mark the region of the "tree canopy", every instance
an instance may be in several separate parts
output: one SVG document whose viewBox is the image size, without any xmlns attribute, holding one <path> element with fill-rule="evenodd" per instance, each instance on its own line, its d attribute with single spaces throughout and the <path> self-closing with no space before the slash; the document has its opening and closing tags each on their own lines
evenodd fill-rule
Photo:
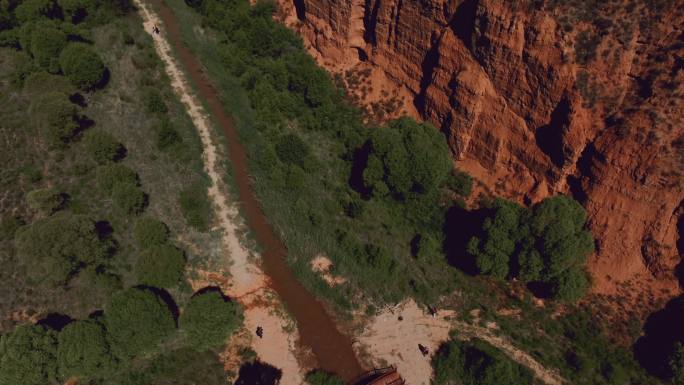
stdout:
<svg viewBox="0 0 684 385">
<path fill-rule="evenodd" d="M 105 308 L 105 325 L 109 334 L 113 352 L 119 357 L 128 358 L 136 356 L 146 351 L 153 350 L 162 340 L 170 335 L 175 329 L 175 320 L 166 303 L 151 291 L 143 289 L 131 288 L 114 294 Z"/>
<path fill-rule="evenodd" d="M 18 255 L 22 263 L 27 266 L 29 275 L 37 280 L 43 280 L 51 284 L 64 283 L 81 265 L 96 265 L 103 262 L 108 255 L 112 245 L 106 240 L 100 239 L 95 227 L 95 223 L 87 217 L 66 212 L 60 212 L 50 217 L 38 220 L 18 230 L 16 234 L 15 242 Z"/>
<path fill-rule="evenodd" d="M 59 344 L 57 351 L 57 357 L 59 372 L 62 378 L 68 378 L 74 376 L 83 379 L 99 378 L 112 369 L 114 362 L 106 337 L 103 325 L 93 320 L 73 321 L 60 331 L 58 338 Z"/>
<path fill-rule="evenodd" d="M 570 301 L 578 300 L 589 288 L 589 280 L 584 268 L 587 256 L 593 251 L 593 238 L 590 232 L 585 229 L 586 213 L 580 204 L 567 196 L 556 196 L 545 199 L 530 209 L 525 209 L 513 202 L 497 199 L 492 208 L 492 214 L 484 220 L 481 234 L 470 239 L 467 250 L 474 258 L 480 273 L 492 275 L 498 278 L 517 277 L 526 282 L 541 282 L 547 285 L 551 295 L 555 298 Z"/>
<path fill-rule="evenodd" d="M 67 95 L 60 92 L 49 92 L 42 94 L 33 101 L 31 108 L 36 117 L 43 128 L 46 139 L 51 146 L 62 146 L 69 141 L 73 137 L 78 125 L 76 121 L 77 114 L 77 110 L 75 105 L 69 102 Z"/>
<path fill-rule="evenodd" d="M 315 370 L 307 374 L 306 380 L 309 385 L 344 385 L 346 384 L 342 379 L 335 375 L 321 370 Z"/>
<path fill-rule="evenodd" d="M 59 57 L 59 62 L 63 72 L 73 85 L 83 90 L 92 89 L 101 82 L 105 74 L 105 66 L 98 54 L 87 45 L 82 43 L 71 43 L 61 53 Z"/>
<path fill-rule="evenodd" d="M 118 141 L 109 133 L 98 129 L 91 129 L 86 132 L 84 136 L 84 141 L 86 148 L 93 159 L 100 164 L 105 164 L 116 160 L 121 157 L 125 150 L 122 144 Z"/>
<path fill-rule="evenodd" d="M 153 245 L 142 251 L 139 256 L 135 268 L 136 277 L 142 283 L 158 287 L 171 287 L 176 285 L 180 280 L 183 274 L 185 266 L 185 258 L 182 251 L 168 244 L 163 244 L 159 245 Z"/>
<path fill-rule="evenodd" d="M 145 248 L 163 244 L 167 241 L 169 230 L 166 224 L 155 218 L 144 216 L 137 220 L 134 226 L 134 237 L 136 241 L 141 248 Z"/>
<path fill-rule="evenodd" d="M 8 334 L 0 336 L 0 385 L 43 385 L 56 381 L 57 375 L 56 357 L 57 351 L 57 333 L 38 325 L 23 325 Z"/>
<path fill-rule="evenodd" d="M 370 153 L 363 177 L 365 185 L 372 190 L 374 195 L 383 195 L 389 190 L 403 197 L 411 193 L 423 193 L 431 190 L 439 186 L 451 169 L 451 160 L 446 142 L 438 130 L 427 123 L 418 123 L 408 118 L 402 118 L 392 122 L 385 128 L 378 128 L 372 132 L 370 142 Z"/>
<path fill-rule="evenodd" d="M 189 344 L 198 350 L 203 350 L 224 345 L 228 338 L 239 325 L 243 321 L 237 304 L 224 298 L 224 296 L 218 291 L 208 291 L 203 293 L 193 296 L 180 317 L 180 328 L 186 332 L 189 340 Z"/>
</svg>

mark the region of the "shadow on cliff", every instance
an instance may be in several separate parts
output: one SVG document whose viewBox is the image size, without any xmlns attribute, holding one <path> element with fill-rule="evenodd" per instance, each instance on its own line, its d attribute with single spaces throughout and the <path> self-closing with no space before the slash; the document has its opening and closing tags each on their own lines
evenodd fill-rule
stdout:
<svg viewBox="0 0 684 385">
<path fill-rule="evenodd" d="M 652 375 L 665 379 L 672 375 L 668 362 L 677 342 L 684 342 L 684 308 L 684 296 L 680 296 L 670 301 L 662 310 L 655 312 L 649 316 L 643 328 L 644 335 L 638 339 L 634 346 L 634 354 L 639 363 Z"/>
<path fill-rule="evenodd" d="M 540 150 L 546 154 L 555 166 L 562 167 L 565 161 L 563 138 L 569 124 L 570 123 L 569 116 L 571 110 L 570 105 L 567 99 L 563 98 L 557 105 L 552 112 L 548 124 L 540 127 L 536 130 L 535 135 L 536 143 Z"/>
<path fill-rule="evenodd" d="M 677 229 L 677 237 L 676 248 L 680 257 L 682 259 L 675 269 L 675 274 L 679 281 L 680 287 L 684 289 L 684 199 L 675 211 L 676 215 L 678 214 Z"/>
<path fill-rule="evenodd" d="M 482 237 L 482 225 L 485 219 L 491 214 L 491 210 L 483 208 L 474 210 L 468 210 L 457 205 L 453 205 L 446 213 L 444 225 L 444 233 L 445 237 L 443 248 L 449 264 L 471 275 L 475 275 L 479 272 L 476 267 L 474 258 L 465 251 L 469 240 L 474 236 Z"/>
</svg>

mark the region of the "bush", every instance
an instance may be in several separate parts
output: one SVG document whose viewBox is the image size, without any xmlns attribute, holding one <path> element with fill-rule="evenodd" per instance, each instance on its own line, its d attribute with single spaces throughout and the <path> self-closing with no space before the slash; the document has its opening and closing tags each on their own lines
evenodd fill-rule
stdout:
<svg viewBox="0 0 684 385">
<path fill-rule="evenodd" d="M 63 12 L 65 17 L 67 17 L 73 22 L 77 22 L 84 18 L 94 7 L 94 0 L 59 0 L 59 5 Z"/>
<path fill-rule="evenodd" d="M 466 385 L 499 385 L 503 384 L 512 385 L 524 385 L 533 384 L 534 378 L 529 370 L 512 361 L 495 348 L 477 339 L 473 342 L 467 343 L 452 340 L 442 345 L 433 358 L 432 362 L 434 370 L 434 384 L 439 385 L 461 384 Z"/>
<path fill-rule="evenodd" d="M 141 217 L 136 221 L 133 234 L 136 241 L 141 248 L 146 248 L 151 246 L 155 246 L 163 244 L 167 241 L 169 233 L 168 227 L 163 222 L 151 217 Z"/>
<path fill-rule="evenodd" d="M 182 143 L 182 138 L 178 131 L 174 128 L 169 119 L 163 119 L 161 123 L 156 127 L 156 134 L 157 138 L 156 141 L 158 149 L 163 151 L 171 148 L 181 143 Z"/>
<path fill-rule="evenodd" d="M 41 326 L 23 325 L 8 334 L 0 336 L 0 385 L 44 385 L 48 383 L 54 383 L 57 379 L 57 366 L 56 362 L 57 344 L 57 336 L 55 331 L 45 329 Z"/>
<path fill-rule="evenodd" d="M 226 343 L 228 338 L 237 328 L 242 323 L 242 317 L 237 304 L 224 298 L 221 292 L 217 291 L 209 291 L 204 293 L 198 294 L 192 297 L 181 316 L 180 321 L 180 327 L 188 335 L 189 343 L 194 349 L 203 350 L 220 347 Z"/>
<path fill-rule="evenodd" d="M 140 282 L 151 286 L 162 287 L 171 287 L 177 285 L 183 275 L 185 264 L 185 258 L 182 251 L 170 245 L 163 244 L 149 247 L 140 253 L 135 268 L 136 277 Z"/>
<path fill-rule="evenodd" d="M 59 61 L 61 68 L 65 75 L 73 85 L 83 90 L 93 89 L 102 81 L 105 74 L 105 66 L 98 54 L 92 50 L 89 46 L 81 43 L 71 43 L 61 53 L 59 57 Z"/>
<path fill-rule="evenodd" d="M 174 318 L 167 305 L 163 300 L 150 291 L 136 288 L 132 288 L 116 293 L 105 307 L 104 318 L 105 325 L 110 337 L 113 352 L 118 356 L 126 360 L 145 352 L 155 351 L 158 344 L 175 331 L 175 323 Z"/>
<path fill-rule="evenodd" d="M 297 135 L 289 134 L 281 137 L 275 146 L 276 154 L 281 161 L 287 164 L 292 164 L 303 167 L 305 160 L 310 155 L 310 150 L 306 144 Z"/>
<path fill-rule="evenodd" d="M 448 179 L 447 184 L 448 188 L 452 190 L 457 194 L 466 197 L 470 196 L 472 189 L 472 183 L 473 185 L 472 177 L 468 173 L 456 170 L 451 173 Z"/>
<path fill-rule="evenodd" d="M 26 195 L 26 200 L 29 207 L 44 214 L 50 215 L 62 208 L 65 202 L 65 198 L 64 195 L 54 188 L 46 188 L 44 189 L 39 189 L 31 191 Z"/>
<path fill-rule="evenodd" d="M 342 379 L 335 375 L 321 370 L 315 370 L 307 374 L 306 378 L 306 382 L 310 385 L 344 385 L 346 384 Z"/>
<path fill-rule="evenodd" d="M 58 10 L 54 1 L 55 0 L 25 0 L 19 4 L 15 10 L 15 14 L 18 20 L 22 23 L 24 23 L 37 20 L 44 17 L 55 16 Z"/>
<path fill-rule="evenodd" d="M 50 217 L 38 220 L 33 223 L 18 230 L 15 239 L 17 254 L 21 262 L 27 266 L 29 275 L 35 279 L 53 284 L 63 283 L 76 271 L 82 266 L 97 265 L 104 262 L 111 250 L 111 244 L 106 240 L 101 240 L 96 230 L 94 222 L 85 216 L 75 215 L 68 212 L 61 212 Z"/>
<path fill-rule="evenodd" d="M 119 159 L 123 156 L 125 149 L 121 143 L 119 142 L 110 134 L 101 130 L 93 129 L 95 130 L 89 130 L 84 136 L 84 142 L 87 150 L 90 155 L 97 163 L 102 164 L 112 162 Z"/>
<path fill-rule="evenodd" d="M 48 143 L 54 146 L 62 146 L 70 141 L 73 137 L 78 125 L 76 122 L 77 112 L 76 106 L 69 102 L 67 95 L 57 92 L 48 92 L 36 98 L 32 104 L 32 111 L 38 119 L 40 124 L 43 126 L 44 134 Z"/>
<path fill-rule="evenodd" d="M 67 44 L 67 37 L 65 33 L 48 23 L 37 23 L 30 32 L 30 51 L 35 60 L 36 64 L 52 73 L 58 73 L 60 68 L 59 63 L 60 53 Z M 31 26 L 27 26 L 24 28 L 31 28 Z"/>
<path fill-rule="evenodd" d="M 128 167 L 118 164 L 110 164 L 98 168 L 96 178 L 98 186 L 102 191 L 108 195 L 112 194 L 114 187 L 120 184 L 134 185 L 134 186 L 138 184 L 138 177 L 136 172 Z"/>
<path fill-rule="evenodd" d="M 187 224 L 195 228 L 200 231 L 207 231 L 211 220 L 212 211 L 205 186 L 201 184 L 196 184 L 180 192 L 179 197 L 179 202 L 182 212 Z"/>
<path fill-rule="evenodd" d="M 116 183 L 112 190 L 112 198 L 116 207 L 122 212 L 126 214 L 138 214 L 142 212 L 146 204 L 146 194 L 137 185 L 129 183 Z"/>
<path fill-rule="evenodd" d="M 114 361 L 105 335 L 105 331 L 102 325 L 92 320 L 86 320 L 72 322 L 62 329 L 58 336 L 59 344 L 57 351 L 57 357 L 59 372 L 62 378 L 78 377 L 81 381 L 96 378 L 100 378 L 113 368 Z"/>
<path fill-rule="evenodd" d="M 154 88 L 149 87 L 144 90 L 143 95 L 143 102 L 148 112 L 153 113 L 160 114 L 164 114 L 168 112 L 168 109 L 164 100 L 162 96 L 159 91 Z"/>
</svg>

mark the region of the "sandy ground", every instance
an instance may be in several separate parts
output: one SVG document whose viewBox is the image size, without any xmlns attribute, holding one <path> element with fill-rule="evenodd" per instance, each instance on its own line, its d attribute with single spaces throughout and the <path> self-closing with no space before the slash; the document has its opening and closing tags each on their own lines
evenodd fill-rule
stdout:
<svg viewBox="0 0 684 385">
<path fill-rule="evenodd" d="M 217 218 L 223 231 L 222 238 L 224 252 L 228 254 L 231 264 L 228 269 L 231 279 L 226 279 L 221 273 L 197 272 L 205 278 L 193 282 L 194 290 L 210 284 L 220 286 L 227 295 L 238 300 L 243 305 L 245 320 L 244 325 L 246 330 L 251 331 L 249 341 L 251 347 L 257 354 L 260 360 L 281 369 L 283 373 L 280 385 L 299 385 L 303 383 L 302 370 L 295 354 L 295 343 L 298 337 L 296 331 L 284 314 L 282 305 L 278 301 L 276 296 L 268 287 L 265 275 L 253 261 L 248 250 L 241 244 L 237 234 L 238 229 L 237 210 L 229 204 L 230 200 L 227 193 L 219 187 L 223 184 L 217 161 L 217 148 L 211 137 L 210 122 L 201 104 L 189 85 L 185 75 L 174 58 L 168 41 L 163 33 L 155 35 L 152 31 L 154 25 L 162 26 L 162 22 L 150 7 L 141 0 L 134 0 L 144 21 L 145 30 L 152 36 L 157 53 L 165 64 L 166 71 L 176 92 L 181 100 L 198 131 L 204 148 L 204 167 L 212 182 L 208 192 L 214 205 Z M 264 328 L 264 339 L 257 338 L 253 333 L 258 325 Z"/>
<path fill-rule="evenodd" d="M 328 258 L 320 255 L 311 260 L 310 265 L 312 270 L 320 275 L 326 282 L 330 287 L 345 283 L 347 280 L 343 277 L 334 275 L 331 270 L 332 266 L 332 261 Z"/>
<path fill-rule="evenodd" d="M 407 300 L 394 307 L 384 309 L 369 321 L 361 334 L 357 336 L 359 355 L 368 354 L 372 357 L 372 364 L 376 367 L 385 367 L 393 364 L 409 385 L 429 385 L 432 375 L 431 359 L 441 343 L 448 339 L 450 330 L 455 330 L 459 338 L 467 339 L 477 337 L 498 348 L 516 362 L 531 369 L 535 376 L 548 385 L 560 385 L 565 382 L 556 372 L 545 368 L 529 355 L 514 346 L 504 338 L 496 335 L 497 325 L 490 322 L 485 327 L 477 326 L 455 320 L 455 311 L 438 311 L 434 317 L 424 311 L 412 300 Z M 419 351 L 418 344 L 425 346 L 430 351 L 426 357 Z"/>
</svg>

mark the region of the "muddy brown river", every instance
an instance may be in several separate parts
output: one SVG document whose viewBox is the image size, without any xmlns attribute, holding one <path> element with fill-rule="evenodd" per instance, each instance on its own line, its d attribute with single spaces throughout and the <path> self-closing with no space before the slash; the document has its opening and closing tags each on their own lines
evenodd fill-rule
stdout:
<svg viewBox="0 0 684 385">
<path fill-rule="evenodd" d="M 267 220 L 251 188 L 247 164 L 247 156 L 245 148 L 240 144 L 237 131 L 231 119 L 225 112 L 218 93 L 205 76 L 200 62 L 183 41 L 177 19 L 169 7 L 161 0 L 153 0 L 164 23 L 164 29 L 179 61 L 193 83 L 200 97 L 205 103 L 215 122 L 222 128 L 227 140 L 229 156 L 233 171 L 233 176 L 238 189 L 242 212 L 251 230 L 264 251 L 261 253 L 263 270 L 270 279 L 270 286 L 279 296 L 296 321 L 302 344 L 312 350 L 320 368 L 337 374 L 348 382 L 360 375 L 363 371 L 355 355 L 350 337 L 341 333 L 319 300 L 296 279 L 286 262 L 287 250 Z"/>
</svg>

